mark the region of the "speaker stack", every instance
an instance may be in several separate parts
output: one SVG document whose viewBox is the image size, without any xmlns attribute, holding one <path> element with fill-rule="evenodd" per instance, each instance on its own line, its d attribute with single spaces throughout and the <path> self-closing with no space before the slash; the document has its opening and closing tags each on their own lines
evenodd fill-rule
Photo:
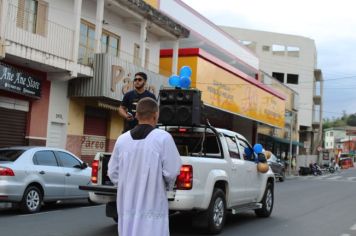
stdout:
<svg viewBox="0 0 356 236">
<path fill-rule="evenodd" d="M 192 126 L 196 126 L 200 125 L 201 115 L 201 91 L 193 89 L 164 89 L 160 91 L 160 110 L 159 123 L 166 125 Z"/>
</svg>

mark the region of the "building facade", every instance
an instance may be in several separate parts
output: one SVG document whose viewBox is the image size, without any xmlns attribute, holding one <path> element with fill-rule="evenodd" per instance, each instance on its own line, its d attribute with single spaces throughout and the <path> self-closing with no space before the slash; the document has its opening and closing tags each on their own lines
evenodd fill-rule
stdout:
<svg viewBox="0 0 356 236">
<path fill-rule="evenodd" d="M 131 89 L 134 72 L 143 71 L 149 75 L 148 88 L 157 95 L 159 89 L 166 81 L 159 73 L 160 41 L 165 41 L 178 43 L 178 39 L 190 35 L 188 30 L 169 17 L 142 1 L 118 0 L 109 1 L 99 0 L 48 1 L 36 0 L 0 0 L 0 107 L 1 111 L 0 120 L 0 146 L 31 145 L 52 146 L 64 148 L 89 161 L 97 151 L 111 151 L 115 140 L 122 131 L 123 121 L 118 115 L 117 110 L 124 93 Z"/>
<path fill-rule="evenodd" d="M 257 135 L 257 141 L 263 145 L 265 149 L 273 152 L 278 158 L 285 159 L 291 156 L 297 156 L 300 147 L 303 146 L 299 141 L 299 135 L 298 108 L 298 104 L 299 96 L 297 92 L 290 88 L 273 77 L 264 72 L 261 71 L 261 82 L 268 85 L 272 87 L 276 90 L 285 95 L 286 98 L 285 103 L 285 111 L 283 111 L 285 118 L 285 122 L 282 128 L 280 128 L 273 126 L 269 126 L 262 123 L 258 123 Z"/>
<path fill-rule="evenodd" d="M 257 124 L 260 122 L 270 126 L 282 128 L 284 125 L 284 117 L 285 95 L 276 91 L 269 86 L 264 84 L 259 81 L 259 60 L 256 54 L 250 50 L 217 26 L 180 0 L 175 0 L 171 1 L 149 1 L 156 7 L 166 14 L 171 16 L 190 30 L 190 37 L 179 40 L 180 52 L 177 59 L 179 66 L 189 65 L 193 68 L 192 81 L 192 86 L 203 91 L 203 100 L 213 125 L 234 130 L 246 136 L 252 144 L 257 143 Z M 162 50 L 161 57 L 161 67 L 168 71 L 172 69 L 172 74 L 178 74 L 177 68 L 170 68 L 171 61 L 175 61 L 175 56 L 169 54 L 169 49 L 174 49 L 174 45 L 167 43 L 163 43 L 162 48 L 168 50 Z M 270 112 L 265 113 L 261 112 L 264 108 Z"/>
<path fill-rule="evenodd" d="M 356 142 L 356 128 L 354 127 L 347 126 L 345 127 L 335 127 L 329 128 L 324 130 L 324 151 L 329 153 L 329 156 L 333 157 L 339 153 L 339 152 L 344 153 L 348 153 L 352 155 L 354 155 L 356 152 L 355 146 Z"/>
<path fill-rule="evenodd" d="M 314 40 L 305 37 L 261 31 L 222 26 L 221 28 L 240 41 L 244 45 L 257 54 L 260 60 L 260 69 L 294 90 L 299 94 L 298 108 L 299 136 L 299 141 L 304 144 L 299 151 L 300 154 L 312 154 L 317 152 L 317 148 L 322 145 L 322 112 L 323 80 L 321 70 L 317 69 L 317 54 Z"/>
</svg>

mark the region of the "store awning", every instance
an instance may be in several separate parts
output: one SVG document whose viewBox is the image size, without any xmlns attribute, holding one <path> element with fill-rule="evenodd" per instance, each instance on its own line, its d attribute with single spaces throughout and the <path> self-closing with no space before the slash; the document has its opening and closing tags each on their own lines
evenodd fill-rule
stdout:
<svg viewBox="0 0 356 236">
<path fill-rule="evenodd" d="M 270 136 L 273 140 L 279 142 L 283 143 L 290 144 L 290 139 L 285 139 L 277 137 L 274 137 Z M 302 147 L 304 146 L 304 144 L 300 142 L 296 141 L 292 141 L 292 145 L 294 145 Z"/>
</svg>

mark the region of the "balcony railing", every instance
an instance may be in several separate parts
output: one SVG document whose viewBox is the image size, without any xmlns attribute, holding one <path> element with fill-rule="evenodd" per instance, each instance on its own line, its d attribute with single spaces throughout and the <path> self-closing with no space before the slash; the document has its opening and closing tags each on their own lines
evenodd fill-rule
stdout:
<svg viewBox="0 0 356 236">
<path fill-rule="evenodd" d="M 18 27 L 19 24 L 18 21 L 24 21 L 24 19 L 18 19 L 18 14 L 19 8 L 10 1 L 9 0 L 8 10 L 5 27 L 5 36 L 6 40 L 37 50 L 41 52 L 69 60 L 73 59 L 72 53 L 73 51 L 74 34 L 74 30 L 68 28 L 57 23 L 45 19 L 45 33 L 41 34 L 30 32 L 34 30 L 26 30 L 26 27 Z M 29 17 L 29 19 L 35 19 L 34 12 L 25 12 L 25 14 L 30 15 L 32 14 L 34 17 Z"/>
</svg>

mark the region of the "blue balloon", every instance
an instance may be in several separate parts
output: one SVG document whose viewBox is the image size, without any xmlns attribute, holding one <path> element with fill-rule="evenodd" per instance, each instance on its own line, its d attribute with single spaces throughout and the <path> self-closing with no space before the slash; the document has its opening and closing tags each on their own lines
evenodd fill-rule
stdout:
<svg viewBox="0 0 356 236">
<path fill-rule="evenodd" d="M 179 82 L 180 87 L 183 88 L 189 88 L 191 83 L 191 81 L 190 77 L 185 76 L 181 76 Z"/>
<path fill-rule="evenodd" d="M 263 148 L 261 144 L 255 144 L 253 148 L 254 152 L 257 154 L 262 153 L 263 152 Z"/>
<path fill-rule="evenodd" d="M 187 76 L 185 77 L 190 77 L 192 73 L 192 71 L 190 67 L 188 66 L 183 66 L 182 68 L 181 66 L 180 73 L 180 77 Z"/>
<path fill-rule="evenodd" d="M 173 87 L 175 87 L 179 86 L 180 82 L 180 77 L 176 75 L 173 75 L 169 77 L 169 85 Z"/>
</svg>

